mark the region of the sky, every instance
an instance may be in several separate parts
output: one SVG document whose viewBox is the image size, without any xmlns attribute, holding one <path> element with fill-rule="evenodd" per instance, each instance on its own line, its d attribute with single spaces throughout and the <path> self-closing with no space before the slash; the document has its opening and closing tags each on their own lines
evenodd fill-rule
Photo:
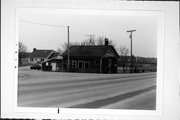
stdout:
<svg viewBox="0 0 180 120">
<path fill-rule="evenodd" d="M 129 35 L 131 34 L 126 31 L 134 29 L 137 30 L 133 34 L 132 39 L 133 37 L 133 55 L 137 56 L 148 57 L 157 57 L 157 18 L 153 16 L 138 16 L 116 15 L 103 15 L 71 14 L 53 14 L 47 13 L 41 14 L 30 13 L 26 14 L 21 14 L 19 24 L 19 41 L 23 42 L 27 46 L 27 50 L 32 53 L 33 48 L 42 49 L 50 49 L 57 50 L 57 48 L 62 47 L 62 44 L 67 43 L 67 27 L 66 26 L 70 26 L 70 42 L 81 42 L 90 38 L 85 35 L 95 35 L 95 38 L 102 36 L 106 37 L 111 40 L 116 44 L 116 48 L 117 50 L 120 46 L 124 46 L 130 49 L 130 38 Z M 63 26 L 63 27 L 50 26 L 30 23 L 24 21 L 34 22 L 39 23 L 46 24 Z"/>
</svg>

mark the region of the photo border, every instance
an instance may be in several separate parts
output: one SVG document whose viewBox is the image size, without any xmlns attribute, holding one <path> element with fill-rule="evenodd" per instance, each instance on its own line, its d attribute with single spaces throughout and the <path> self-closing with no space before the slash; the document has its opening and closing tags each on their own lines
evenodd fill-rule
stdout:
<svg viewBox="0 0 180 120">
<path fill-rule="evenodd" d="M 52 2 L 42 2 L 38 1 L 30 2 L 26 1 L 21 3 L 16 0 L 13 2 L 6 2 L 4 0 L 2 5 L 3 15 L 2 19 L 3 23 L 7 23 L 12 22 L 7 28 L 4 27 L 8 25 L 2 25 L 3 30 L 8 30 L 2 33 L 2 37 L 3 41 L 2 42 L 2 46 L 1 50 L 2 56 L 5 55 L 1 63 L 3 63 L 1 69 L 3 68 L 5 71 L 1 71 L 2 77 L 1 75 L 2 80 L 1 89 L 2 87 L 1 95 L 2 115 L 3 117 L 18 118 L 47 118 L 51 119 L 54 118 L 73 119 L 77 118 L 82 119 L 115 119 L 119 118 L 124 119 L 134 120 L 135 119 L 139 120 L 140 119 L 147 120 L 169 118 L 173 119 L 173 118 L 177 119 L 178 115 L 177 111 L 179 111 L 178 105 L 180 105 L 177 101 L 179 98 L 179 87 L 178 74 L 179 66 L 177 66 L 179 58 L 178 50 L 179 53 L 179 48 L 177 51 L 177 45 L 179 38 L 179 33 L 176 33 L 180 30 L 178 26 L 175 27 L 178 23 L 176 19 L 178 19 L 179 14 L 176 10 L 178 6 L 176 2 L 154 2 L 156 3 L 148 2 L 134 2 L 136 1 L 125 2 L 119 1 L 121 2 L 106 1 L 102 2 L 98 1 L 94 2 L 79 2 L 75 3 L 71 1 L 73 3 L 65 2 L 56 2 L 61 4 L 59 6 Z M 15 39 L 12 37 L 17 37 L 15 32 L 17 28 L 15 27 L 16 23 L 16 19 L 15 14 L 17 9 L 22 8 L 31 8 L 34 6 L 39 8 L 54 9 L 88 9 L 115 10 L 120 9 L 125 10 L 129 9 L 130 10 L 138 10 L 143 11 L 141 10 L 164 11 L 164 36 L 160 36 L 164 38 L 164 50 L 160 51 L 163 52 L 162 60 L 165 61 L 162 65 L 164 71 L 159 77 L 162 75 L 165 83 L 161 84 L 163 88 L 162 89 L 162 96 L 163 100 L 161 108 L 161 113 L 154 116 L 145 114 L 137 115 L 119 115 L 110 113 L 106 114 L 96 114 L 91 113 L 85 114 L 80 114 L 76 113 L 77 111 L 69 113 L 60 114 L 58 115 L 53 113 L 48 115 L 39 109 L 33 113 L 29 113 L 29 108 L 19 109 L 20 113 L 16 111 L 15 104 L 13 104 L 14 100 L 8 99 L 6 98 L 14 98 L 13 93 L 15 88 L 11 78 L 16 77 L 14 67 L 18 68 L 17 67 L 14 61 L 9 63 L 9 65 L 6 63 L 15 58 L 16 61 L 17 54 L 13 54 L 17 48 L 17 45 L 14 47 Z M 173 66 L 171 63 L 169 66 L 166 64 L 171 62 L 167 61 L 170 59 L 169 56 L 173 58 L 177 57 L 177 60 L 174 61 Z M 176 99 L 174 99 L 169 101 L 165 98 L 169 95 Z M 14 86 L 13 90 L 5 91 L 9 88 L 5 88 L 6 86 L 10 87 Z M 171 52 L 165 53 L 168 50 L 176 52 L 172 55 L 169 55 Z M 176 43 L 169 44 L 170 42 L 169 38 L 173 38 L 175 40 L 171 40 Z M 174 81 L 168 82 L 173 75 Z M 172 27 L 171 29 L 169 22 L 173 21 Z M 7 71 L 14 76 L 8 76 Z M 5 16 L 4 11 L 8 12 L 7 13 L 7 17 Z M 175 106 L 175 110 L 170 106 L 171 105 Z M 11 32 L 7 34 L 10 36 L 6 36 L 6 32 Z M 9 43 L 10 48 L 6 48 Z M 175 37 L 172 36 L 172 32 L 176 32 L 173 34 Z M 168 86 L 169 92 L 166 91 Z M 174 31 L 170 31 L 173 27 Z M 174 48 L 174 50 L 170 50 L 170 48 Z M 3 5 L 7 5 L 9 7 L 3 6 Z M 8 106 L 6 108 L 4 103 Z M 35 113 L 40 110 L 41 112 Z M 171 73 L 175 71 L 175 74 Z M 172 95 L 172 91 L 174 94 L 176 95 Z M 10 94 L 7 93 L 10 91 Z"/>
</svg>

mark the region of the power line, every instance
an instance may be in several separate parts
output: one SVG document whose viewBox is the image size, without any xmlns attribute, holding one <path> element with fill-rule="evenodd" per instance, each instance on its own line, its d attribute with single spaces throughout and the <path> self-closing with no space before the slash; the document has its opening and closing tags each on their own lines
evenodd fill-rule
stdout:
<svg viewBox="0 0 180 120">
<path fill-rule="evenodd" d="M 43 23 L 33 22 L 31 21 L 21 20 L 19 21 L 24 22 L 34 24 L 43 25 L 56 27 L 61 27 L 65 28 L 66 27 L 67 29 L 68 26 L 55 25 Z"/>
</svg>

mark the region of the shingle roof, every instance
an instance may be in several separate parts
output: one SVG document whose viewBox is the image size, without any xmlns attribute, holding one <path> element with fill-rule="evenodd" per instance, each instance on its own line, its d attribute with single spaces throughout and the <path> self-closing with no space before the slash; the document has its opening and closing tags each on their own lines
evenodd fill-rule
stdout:
<svg viewBox="0 0 180 120">
<path fill-rule="evenodd" d="M 77 56 L 81 57 L 79 56 L 88 57 L 101 57 L 111 48 L 117 57 L 119 57 L 118 54 L 112 45 L 107 46 L 103 45 L 93 45 L 87 46 L 77 45 L 75 46 L 76 45 L 72 46 L 69 48 L 70 54 L 70 56 L 74 56 L 79 57 Z M 66 51 L 61 55 L 63 56 L 67 56 L 67 51 Z"/>
<path fill-rule="evenodd" d="M 48 57 L 49 56 L 52 51 L 53 53 L 53 50 L 39 50 L 37 49 L 31 53 L 30 57 L 44 58 Z"/>
</svg>

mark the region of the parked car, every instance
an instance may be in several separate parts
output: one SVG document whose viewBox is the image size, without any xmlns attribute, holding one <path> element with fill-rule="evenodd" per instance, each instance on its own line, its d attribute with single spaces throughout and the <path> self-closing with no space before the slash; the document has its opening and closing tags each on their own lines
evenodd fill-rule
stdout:
<svg viewBox="0 0 180 120">
<path fill-rule="evenodd" d="M 30 69 L 33 70 L 33 69 L 36 70 L 40 70 L 41 69 L 41 65 L 39 64 L 34 64 L 30 66 Z"/>
</svg>

